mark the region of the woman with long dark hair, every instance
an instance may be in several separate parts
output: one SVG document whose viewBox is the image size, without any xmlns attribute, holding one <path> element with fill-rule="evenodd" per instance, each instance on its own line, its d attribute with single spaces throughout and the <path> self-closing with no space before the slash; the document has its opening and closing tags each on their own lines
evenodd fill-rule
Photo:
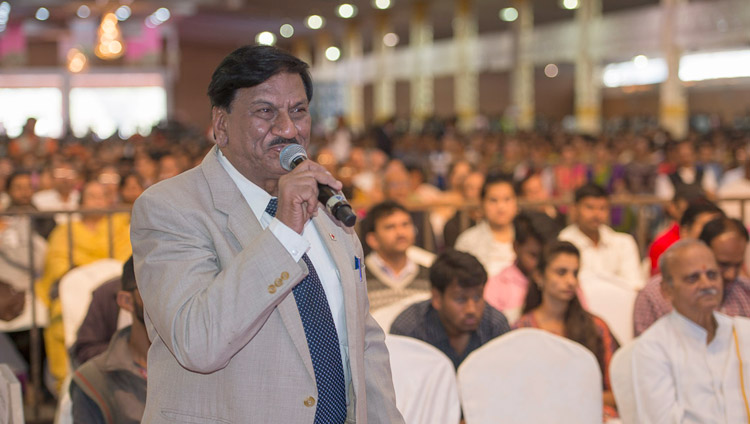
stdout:
<svg viewBox="0 0 750 424">
<path fill-rule="evenodd" d="M 534 284 L 529 284 L 521 318 L 515 323 L 514 328 L 531 327 L 542 329 L 576 342 L 593 352 L 597 359 L 603 375 L 603 396 L 605 417 L 617 417 L 616 407 L 610 384 L 608 369 L 612 354 L 620 346 L 604 321 L 586 311 L 582 306 L 577 296 L 577 290 L 579 285 L 578 276 L 580 265 L 580 253 L 574 245 L 565 241 L 553 241 L 545 247 L 533 276 Z"/>
</svg>

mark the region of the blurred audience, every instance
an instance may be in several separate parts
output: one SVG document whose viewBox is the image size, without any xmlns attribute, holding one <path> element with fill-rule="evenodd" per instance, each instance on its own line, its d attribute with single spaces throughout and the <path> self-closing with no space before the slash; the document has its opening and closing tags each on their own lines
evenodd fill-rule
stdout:
<svg viewBox="0 0 750 424">
<path fill-rule="evenodd" d="M 524 303 L 530 279 L 537 266 L 544 245 L 550 241 L 556 239 L 561 227 L 543 212 L 529 211 L 522 211 L 514 218 L 513 223 L 515 237 L 513 247 L 516 257 L 514 263 L 508 266 L 495 276 L 490 277 L 485 287 L 484 296 L 487 303 L 504 313 L 512 323 L 519 315 Z"/>
<path fill-rule="evenodd" d="M 43 276 L 37 281 L 35 288 L 38 296 L 49 307 L 50 323 L 44 333 L 50 372 L 56 381 L 58 389 L 68 372 L 68 356 L 65 348 L 61 309 L 57 291 L 59 281 L 67 271 L 77 266 L 85 265 L 100 259 L 112 257 L 124 261 L 131 255 L 129 220 L 122 215 L 113 215 L 109 219 L 102 213 L 84 213 L 80 220 L 57 226 L 50 236 Z M 81 212 L 104 210 L 110 207 L 110 200 L 102 184 L 96 181 L 88 181 L 83 188 L 81 196 Z"/>
<path fill-rule="evenodd" d="M 490 277 L 495 276 L 514 261 L 515 255 L 513 248 L 514 235 L 513 226 L 513 220 L 518 210 L 517 201 L 511 178 L 508 174 L 489 174 L 486 179 L 481 191 L 481 201 L 483 216 L 483 220 L 460 234 L 456 242 L 455 248 L 473 255 L 481 262 Z"/>
</svg>

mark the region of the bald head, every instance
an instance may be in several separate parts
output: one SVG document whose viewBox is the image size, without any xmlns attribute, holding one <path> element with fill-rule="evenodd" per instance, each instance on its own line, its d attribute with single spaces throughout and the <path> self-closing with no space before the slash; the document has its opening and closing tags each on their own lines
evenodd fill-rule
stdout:
<svg viewBox="0 0 750 424">
<path fill-rule="evenodd" d="M 700 249 L 706 251 L 713 256 L 711 251 L 705 243 L 697 239 L 682 239 L 671 245 L 659 258 L 659 268 L 661 271 L 662 277 L 662 281 L 671 284 L 674 279 L 676 267 L 675 268 L 676 263 L 681 261 L 686 252 L 693 249 Z"/>
</svg>

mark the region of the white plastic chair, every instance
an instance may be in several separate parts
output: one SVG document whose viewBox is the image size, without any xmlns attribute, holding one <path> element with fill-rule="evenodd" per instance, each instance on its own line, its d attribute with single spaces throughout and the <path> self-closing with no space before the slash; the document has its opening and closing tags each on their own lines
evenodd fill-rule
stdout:
<svg viewBox="0 0 750 424">
<path fill-rule="evenodd" d="M 512 331 L 486 344 L 473 352 L 463 361 L 458 370 L 458 385 L 466 424 L 502 423 L 507 424 L 556 424 L 560 423 L 597 424 L 602 422 L 602 377 L 596 358 L 588 349 L 576 343 L 539 329 L 525 328 Z"/>
<path fill-rule="evenodd" d="M 388 305 L 375 310 L 371 312 L 374 319 L 386 333 L 389 332 L 391 326 L 396 317 L 408 307 L 415 303 L 429 299 L 432 295 L 428 290 L 422 293 L 418 293 Z"/>
<path fill-rule="evenodd" d="M 0 423 L 17 424 L 24 424 L 24 416 L 23 403 L 20 383 L 8 365 L 4 363 L 0 365 Z"/>
<path fill-rule="evenodd" d="M 581 288 L 585 296 L 587 309 L 593 314 L 603 319 L 617 339 L 620 344 L 625 344 L 632 340 L 634 336 L 633 331 L 633 317 L 634 305 L 637 294 L 635 291 L 602 281 L 594 281 L 582 283 Z"/>
<path fill-rule="evenodd" d="M 61 303 L 65 345 L 68 350 L 76 340 L 78 330 L 85 317 L 92 298 L 92 292 L 103 283 L 121 275 L 123 263 L 114 259 L 104 259 L 72 269 L 63 276 L 59 284 L 59 295 Z"/>
<path fill-rule="evenodd" d="M 438 349 L 422 341 L 408 337 L 388 334 L 385 341 L 390 354 L 390 360 L 397 405 L 407 424 L 457 424 L 460 419 L 460 408 L 457 384 L 453 365 L 449 358 Z"/>
<path fill-rule="evenodd" d="M 631 341 L 616 351 L 611 359 L 609 368 L 612 390 L 615 397 L 618 408 L 618 413 L 623 424 L 637 424 L 637 415 L 632 368 L 632 353 L 635 343 Z"/>
</svg>

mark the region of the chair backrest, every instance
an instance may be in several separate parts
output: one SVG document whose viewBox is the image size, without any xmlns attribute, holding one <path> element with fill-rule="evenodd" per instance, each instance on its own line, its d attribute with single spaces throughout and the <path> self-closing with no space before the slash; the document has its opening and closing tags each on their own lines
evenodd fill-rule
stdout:
<svg viewBox="0 0 750 424">
<path fill-rule="evenodd" d="M 425 300 L 431 297 L 431 293 L 428 291 L 415 294 L 388 305 L 372 311 L 372 315 L 375 320 L 387 334 L 392 324 L 396 317 L 408 307 L 415 303 Z"/>
<path fill-rule="evenodd" d="M 114 259 L 103 259 L 92 263 L 77 267 L 66 273 L 61 279 L 59 285 L 59 296 L 61 302 L 65 345 L 68 349 L 74 344 L 78 330 L 85 317 L 92 298 L 92 292 L 103 283 L 121 275 L 123 263 Z"/>
<path fill-rule="evenodd" d="M 449 358 L 438 349 L 422 341 L 408 337 L 388 334 L 386 338 L 386 344 L 389 350 L 397 407 L 401 412 L 407 424 L 457 424 L 460 419 L 460 406 L 454 366 Z"/>
<path fill-rule="evenodd" d="M 618 413 L 623 424 L 637 424 L 637 415 L 632 368 L 632 352 L 636 341 L 631 341 L 617 350 L 614 354 L 610 362 L 609 371 L 612 390 L 615 397 L 618 408 Z"/>
<path fill-rule="evenodd" d="M 493 340 L 471 353 L 458 368 L 458 384 L 465 421 L 470 424 L 497 423 L 509 424 L 584 423 L 602 423 L 602 379 L 597 360 L 591 352 L 581 345 L 539 329 L 525 328 L 513 331 Z"/>
<path fill-rule="evenodd" d="M 603 319 L 617 339 L 620 344 L 625 344 L 633 339 L 633 313 L 635 300 L 637 295 L 636 291 L 602 281 L 589 281 L 584 283 L 582 279 L 581 288 L 585 296 L 587 309 L 593 314 Z"/>
<path fill-rule="evenodd" d="M 24 424 L 24 417 L 23 404 L 21 390 L 21 384 L 8 365 L 4 363 L 0 365 L 0 423 L 17 424 Z"/>
</svg>

